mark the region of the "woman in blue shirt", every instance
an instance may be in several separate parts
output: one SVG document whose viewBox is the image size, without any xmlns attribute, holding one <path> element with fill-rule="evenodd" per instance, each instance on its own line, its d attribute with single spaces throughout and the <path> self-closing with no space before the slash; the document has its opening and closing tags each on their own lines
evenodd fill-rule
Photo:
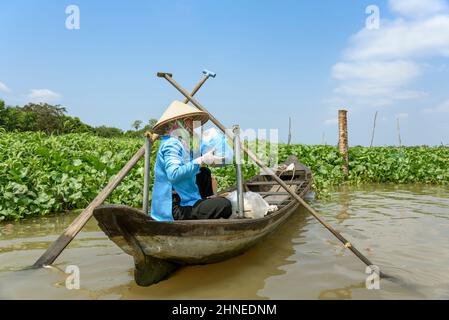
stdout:
<svg viewBox="0 0 449 320">
<path fill-rule="evenodd" d="M 229 218 L 232 213 L 232 207 L 229 200 L 221 197 L 209 198 L 202 198 L 200 194 L 207 195 L 211 193 L 203 189 L 204 183 L 197 184 L 197 174 L 201 175 L 200 181 L 208 181 L 207 174 L 211 175 L 209 170 L 200 170 L 203 164 L 209 165 L 222 162 L 223 158 L 214 155 L 213 150 L 192 160 L 191 151 L 191 142 L 193 135 L 193 121 L 199 121 L 202 125 L 209 120 L 208 114 L 184 103 L 175 100 L 169 107 L 154 127 L 154 131 L 162 136 L 160 145 L 157 155 L 155 167 L 155 175 L 151 208 L 151 217 L 158 221 L 209 219 Z"/>
</svg>

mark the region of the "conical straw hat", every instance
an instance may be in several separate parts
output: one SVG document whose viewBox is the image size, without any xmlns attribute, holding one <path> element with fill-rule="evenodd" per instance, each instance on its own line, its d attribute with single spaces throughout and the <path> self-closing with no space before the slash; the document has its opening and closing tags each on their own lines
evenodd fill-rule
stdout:
<svg viewBox="0 0 449 320">
<path fill-rule="evenodd" d="M 190 118 L 194 121 L 201 121 L 202 125 L 209 120 L 209 115 L 205 112 L 198 109 L 192 106 L 186 104 L 179 101 L 173 101 L 167 109 L 156 124 L 153 129 L 155 133 L 160 134 L 166 133 L 167 125 L 172 121 L 181 119 Z"/>
</svg>

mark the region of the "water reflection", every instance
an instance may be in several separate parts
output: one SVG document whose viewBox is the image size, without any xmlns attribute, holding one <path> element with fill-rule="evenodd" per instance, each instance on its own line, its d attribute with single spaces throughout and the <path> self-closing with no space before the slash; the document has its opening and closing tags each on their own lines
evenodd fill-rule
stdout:
<svg viewBox="0 0 449 320">
<path fill-rule="evenodd" d="M 281 267 L 295 263 L 294 259 L 289 259 L 294 253 L 294 244 L 291 239 L 298 239 L 306 223 L 305 215 L 298 214 L 293 216 L 263 242 L 244 254 L 221 263 L 201 266 L 193 266 L 182 268 L 167 280 L 147 288 L 138 287 L 134 282 L 108 290 L 108 294 L 121 294 L 124 299 L 213 299 L 257 299 L 270 297 L 259 294 L 260 290 L 264 288 L 266 279 L 272 276 L 281 275 L 287 273 Z"/>
<path fill-rule="evenodd" d="M 352 299 L 352 291 L 355 289 L 364 289 L 365 287 L 365 283 L 361 283 L 354 285 L 350 285 L 346 287 L 333 289 L 323 290 L 319 295 L 319 299 L 326 300 L 347 300 Z"/>
<path fill-rule="evenodd" d="M 346 187 L 344 191 L 344 189 L 339 192 L 339 199 L 340 209 L 336 217 L 339 224 L 350 218 L 349 212 L 350 202 L 350 196 L 348 191 Z"/>
<path fill-rule="evenodd" d="M 0 239 L 0 284 L 0 296 L 9 294 L 9 298 L 36 298 L 34 286 L 40 284 L 45 297 L 51 299 L 75 298 L 80 299 L 99 298 L 146 299 L 251 299 L 270 298 L 258 295 L 258 291 L 264 287 L 264 280 L 270 276 L 286 274 L 280 267 L 296 262 L 288 259 L 294 252 L 292 239 L 298 239 L 306 222 L 305 215 L 295 214 L 261 244 L 242 255 L 224 262 L 210 265 L 185 267 L 176 272 L 172 277 L 156 285 L 146 288 L 137 286 L 133 279 L 133 265 L 132 258 L 122 252 L 100 232 L 94 221 L 90 221 L 87 227 L 66 250 L 52 269 L 18 271 L 32 264 L 39 255 L 73 219 L 74 215 L 57 218 L 46 226 L 46 232 L 42 231 L 38 225 L 32 225 L 37 220 L 30 220 L 15 224 L 14 233 Z M 65 267 L 71 264 L 79 265 L 82 275 L 82 290 L 76 292 L 65 290 L 65 280 L 67 276 L 64 272 Z"/>
<path fill-rule="evenodd" d="M 348 250 L 306 212 L 302 208 L 265 241 L 243 255 L 218 264 L 187 267 L 180 270 L 167 280 L 148 288 L 137 287 L 133 279 L 133 260 L 108 240 L 92 219 L 57 261 L 56 268 L 18 271 L 32 264 L 48 246 L 76 216 L 71 214 L 27 220 L 17 223 L 0 223 L 0 298 L 49 299 L 300 299 L 384 299 L 449 298 L 449 188 L 421 185 L 404 186 L 386 185 L 368 185 L 361 187 L 341 188 L 332 193 L 330 197 L 317 201 L 309 197 L 308 201 L 333 225 L 385 272 L 400 277 L 408 283 L 406 287 L 387 281 L 381 281 L 381 290 L 366 290 L 365 285 L 365 266 Z M 81 290 L 68 291 L 65 287 L 65 268 L 69 265 L 78 265 L 81 271 Z"/>
</svg>

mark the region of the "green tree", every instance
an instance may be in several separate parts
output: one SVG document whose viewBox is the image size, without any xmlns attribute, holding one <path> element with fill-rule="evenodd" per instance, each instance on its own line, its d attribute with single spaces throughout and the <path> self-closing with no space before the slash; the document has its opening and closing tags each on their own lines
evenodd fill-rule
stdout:
<svg viewBox="0 0 449 320">
<path fill-rule="evenodd" d="M 46 103 L 41 103 L 37 104 L 33 103 L 29 103 L 22 108 L 22 112 L 30 112 L 36 115 L 36 131 L 42 131 L 48 133 L 62 133 L 64 128 L 64 121 L 66 110 L 65 108 L 59 105 L 53 106 Z"/>
<path fill-rule="evenodd" d="M 78 117 L 74 117 L 64 116 L 63 121 L 63 127 L 61 133 L 93 133 L 96 131 L 92 127 L 82 122 Z"/>
<path fill-rule="evenodd" d="M 157 119 L 150 119 L 148 124 L 151 129 L 151 133 L 153 131 L 153 127 L 155 126 L 158 121 Z"/>
<path fill-rule="evenodd" d="M 101 127 L 97 127 L 94 129 L 94 133 L 98 136 L 107 138 L 118 137 L 123 136 L 123 131 L 117 128 L 104 126 L 99 126 Z"/>
<path fill-rule="evenodd" d="M 0 108 L 0 126 L 4 128 L 5 130 L 10 131 L 18 130 L 19 131 L 33 131 L 36 118 L 33 114 L 23 112 L 22 108 L 18 107 L 14 107 L 6 106 L 3 101 Z"/>
<path fill-rule="evenodd" d="M 6 113 L 6 108 L 5 103 L 4 101 L 0 99 L 0 127 L 4 128 L 5 126 L 5 122 L 4 124 Z"/>
<path fill-rule="evenodd" d="M 141 120 L 137 120 L 133 122 L 132 126 L 137 132 L 141 126 L 143 122 Z"/>
<path fill-rule="evenodd" d="M 67 109 L 58 105 L 54 106 L 46 103 L 38 103 L 40 104 L 29 103 L 23 107 L 17 106 L 13 107 L 7 106 L 3 100 L 0 100 L 0 127 L 7 131 L 17 131 L 21 132 L 30 131 L 41 131 L 50 134 L 85 133 L 90 133 L 98 136 L 110 138 L 115 137 L 121 137 L 125 135 L 122 130 L 114 127 L 101 126 L 96 128 L 84 123 L 77 117 L 73 117 L 65 115 Z M 141 136 L 140 131 L 129 131 L 134 134 L 128 136 Z M 142 122 L 137 121 L 136 125 L 141 126 Z"/>
<path fill-rule="evenodd" d="M 141 137 L 145 132 L 149 132 L 153 133 L 154 132 L 153 128 L 155 124 L 156 124 L 158 120 L 154 119 L 150 119 L 147 125 L 144 126 L 142 130 L 138 131 L 138 133 Z"/>
</svg>

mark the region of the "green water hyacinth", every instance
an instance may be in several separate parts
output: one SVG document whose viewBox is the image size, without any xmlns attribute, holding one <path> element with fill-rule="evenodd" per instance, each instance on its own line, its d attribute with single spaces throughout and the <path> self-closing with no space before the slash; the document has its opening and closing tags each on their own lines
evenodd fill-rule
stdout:
<svg viewBox="0 0 449 320">
<path fill-rule="evenodd" d="M 291 154 L 296 155 L 302 163 L 310 167 L 314 175 L 314 187 L 318 194 L 326 193 L 329 187 L 346 183 L 350 184 L 371 183 L 394 183 L 399 184 L 412 183 L 440 184 L 445 185 L 449 184 L 449 147 L 445 146 L 431 147 L 426 146 L 406 147 L 375 147 L 371 148 L 358 146 L 349 148 L 349 175 L 346 180 L 341 169 L 343 162 L 337 147 L 331 146 L 314 146 L 302 145 L 288 146 L 282 145 L 279 152 L 281 161 Z"/>
<path fill-rule="evenodd" d="M 84 208 L 89 204 L 108 182 L 128 161 L 143 144 L 145 139 L 131 138 L 103 138 L 88 134 L 73 134 L 53 136 L 42 133 L 7 133 L 0 130 L 0 220 L 18 220 L 23 218 Z M 314 176 L 314 188 L 318 195 L 323 195 L 329 187 L 345 183 L 355 184 L 369 182 L 449 184 L 449 148 L 444 146 L 436 147 L 378 147 L 374 148 L 356 147 L 349 148 L 350 168 L 349 178 L 345 179 L 341 169 L 342 161 L 337 148 L 332 146 L 288 145 L 279 145 L 279 161 L 285 160 L 290 154 L 295 155 L 306 165 L 312 169 Z M 108 203 L 124 204 L 140 208 L 143 200 L 143 159 L 130 173 L 108 199 Z M 229 166 L 212 169 L 221 190 L 235 184 L 235 167 Z M 246 179 L 259 173 L 258 167 L 247 163 L 243 167 L 243 172 Z M 154 164 L 158 142 L 153 148 L 152 163 Z"/>
<path fill-rule="evenodd" d="M 60 136 L 51 136 L 41 133 L 0 133 L 0 220 L 15 220 L 27 217 L 82 208 L 86 207 L 108 182 L 110 178 L 120 170 L 143 144 L 144 139 L 111 139 L 101 138 L 87 134 L 72 134 Z M 112 203 L 122 203 L 134 206 L 142 202 L 143 166 L 143 160 L 130 173 L 108 200 Z"/>
</svg>

